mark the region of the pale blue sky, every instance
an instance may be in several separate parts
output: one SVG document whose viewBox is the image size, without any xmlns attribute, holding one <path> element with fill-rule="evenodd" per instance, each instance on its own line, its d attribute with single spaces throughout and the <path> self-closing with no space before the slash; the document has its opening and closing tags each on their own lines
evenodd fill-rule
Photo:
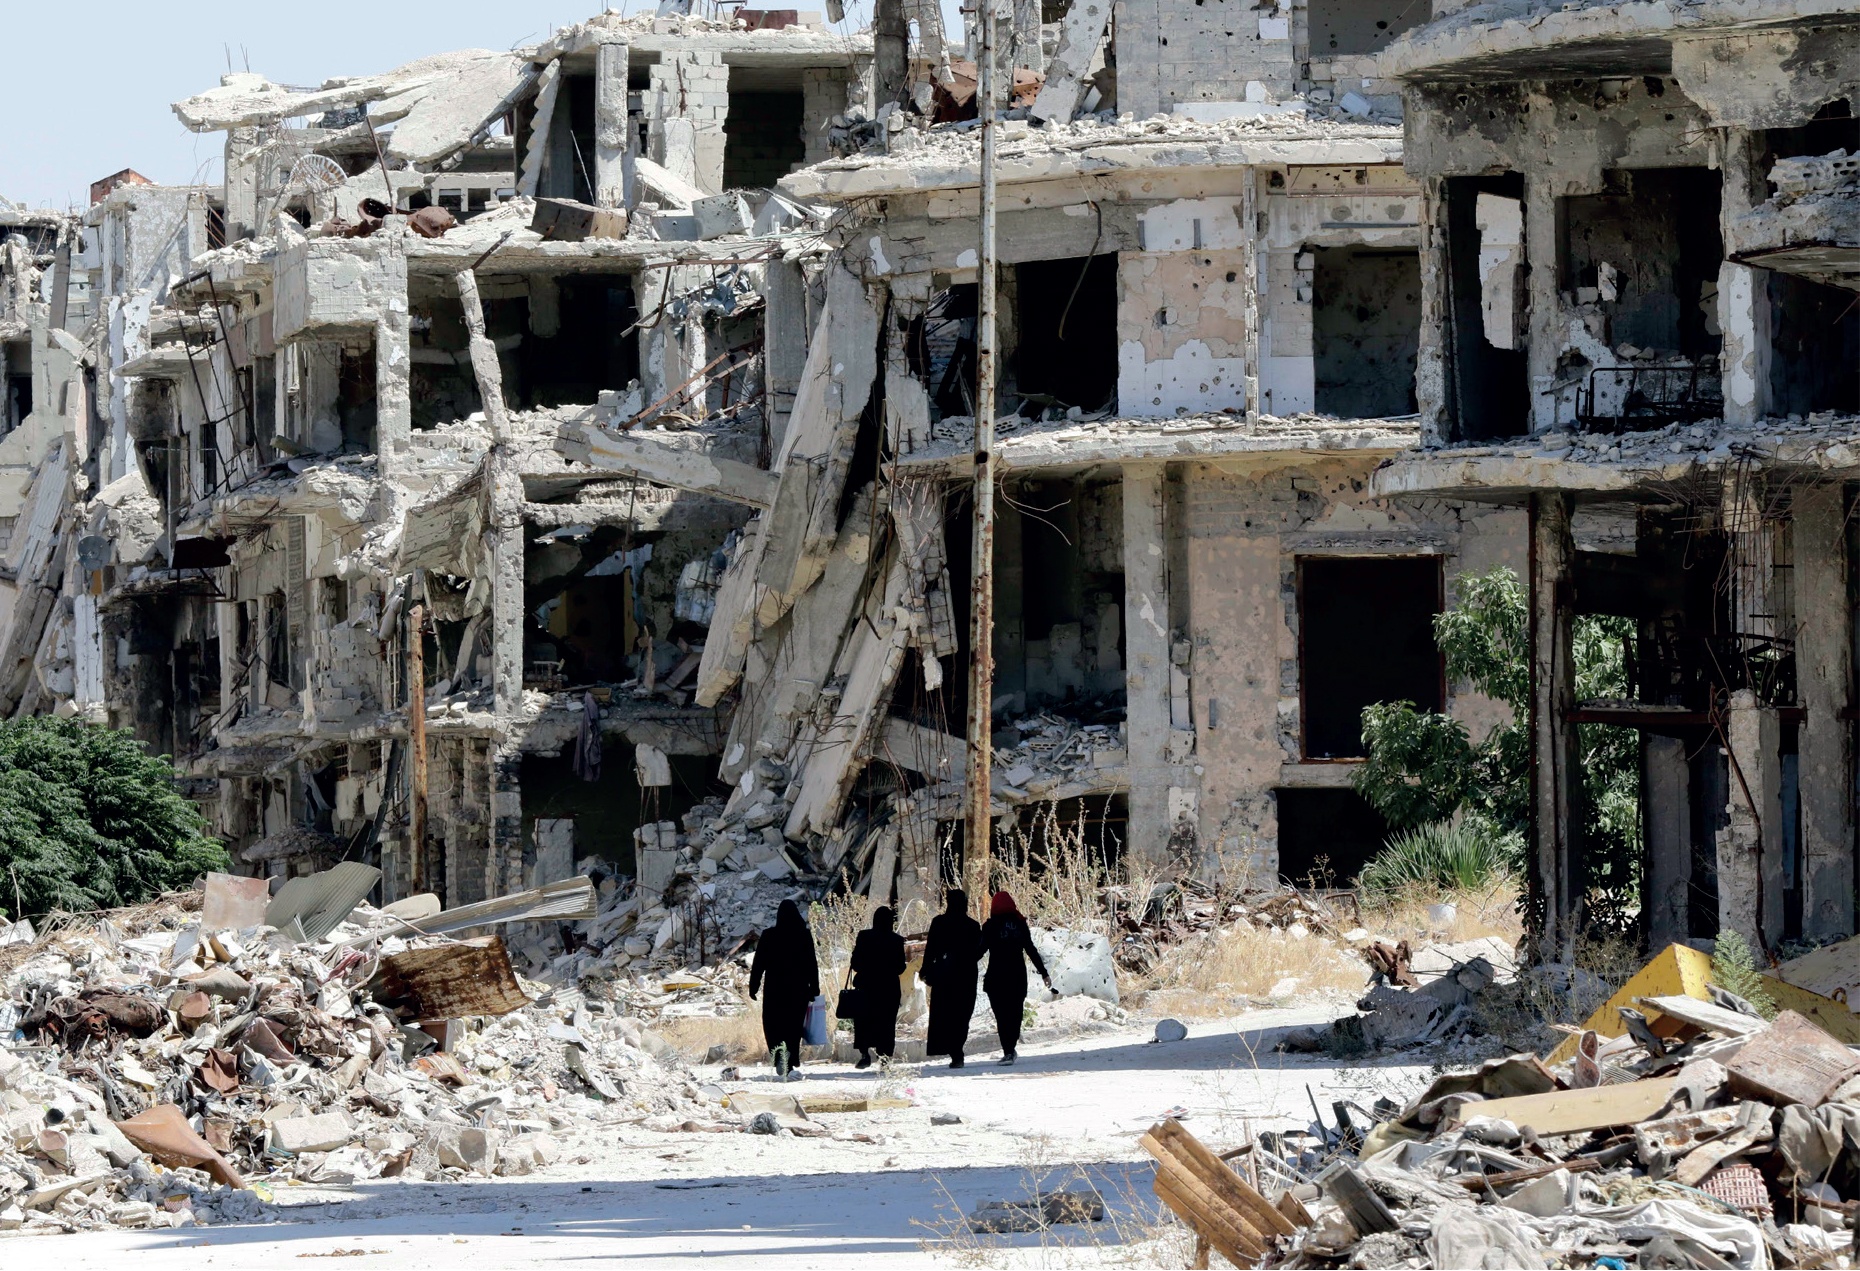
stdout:
<svg viewBox="0 0 1860 1271">
<path fill-rule="evenodd" d="M 533 42 L 600 11 L 601 0 L 555 7 L 516 0 L 452 0 L 442 4 L 293 5 L 186 0 L 170 3 L 118 0 L 7 0 L 3 42 L 10 51 L 0 90 L 7 126 L 0 130 L 0 195 L 32 206 L 86 204 L 90 182 L 128 167 L 164 185 L 219 179 L 222 135 L 187 132 L 170 110 L 170 103 L 216 85 L 228 66 L 259 72 L 278 82 L 311 86 L 333 76 L 373 74 L 429 54 L 460 48 L 507 48 Z M 847 0 L 847 30 L 863 26 L 870 12 L 869 0 Z M 622 10 L 633 14 L 656 8 L 656 0 L 634 0 Z M 796 0 L 793 7 L 824 10 L 824 0 Z M 954 0 L 943 0 L 949 21 L 957 22 Z"/>
</svg>

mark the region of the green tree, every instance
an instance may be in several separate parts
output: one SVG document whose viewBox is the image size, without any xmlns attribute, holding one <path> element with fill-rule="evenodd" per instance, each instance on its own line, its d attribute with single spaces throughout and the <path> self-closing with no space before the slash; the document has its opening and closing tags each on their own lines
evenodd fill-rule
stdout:
<svg viewBox="0 0 1860 1271">
<path fill-rule="evenodd" d="M 78 911 L 132 904 L 192 883 L 202 872 L 227 869 L 230 859 L 221 844 L 205 836 L 206 822 L 174 786 L 174 771 L 167 758 L 150 756 L 130 733 L 67 719 L 39 717 L 0 722 L 0 902 L 28 916 L 59 909 Z"/>
<path fill-rule="evenodd" d="M 1434 620 L 1435 637 L 1449 676 L 1510 707 L 1512 717 L 1475 741 L 1463 724 L 1443 714 L 1417 711 L 1411 702 L 1382 703 L 1365 708 L 1362 727 L 1369 757 L 1354 776 L 1355 788 L 1398 830 L 1464 816 L 1521 848 L 1529 821 L 1529 609 L 1522 585 L 1512 569 L 1501 567 L 1456 581 L 1454 605 Z M 1628 908 L 1636 899 L 1640 839 L 1638 738 L 1632 729 L 1582 724 L 1579 732 L 1585 800 L 1589 889 L 1611 910 Z M 1629 692 L 1623 647 L 1634 631 L 1630 619 L 1583 615 L 1574 621 L 1573 650 L 1577 699 L 1623 697 Z"/>
</svg>

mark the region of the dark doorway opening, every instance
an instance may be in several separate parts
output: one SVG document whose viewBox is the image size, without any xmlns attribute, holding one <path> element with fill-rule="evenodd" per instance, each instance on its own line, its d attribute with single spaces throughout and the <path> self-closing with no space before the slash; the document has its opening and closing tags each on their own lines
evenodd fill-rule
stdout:
<svg viewBox="0 0 1860 1271">
<path fill-rule="evenodd" d="M 1318 413 L 1345 418 L 1377 418 L 1413 414 L 1417 408 L 1414 382 L 1421 314 L 1421 283 L 1418 251 L 1356 247 L 1328 248 L 1313 248 L 1313 335 L 1315 359 L 1315 408 Z"/>
<path fill-rule="evenodd" d="M 1295 885 L 1345 886 L 1358 875 L 1365 864 L 1382 848 L 1390 829 L 1386 819 L 1352 789 L 1283 789 L 1277 789 L 1279 877 Z"/>
<path fill-rule="evenodd" d="M 1117 378 L 1116 290 L 1117 258 L 1114 253 L 1088 257 L 1020 263 L 1016 268 L 1017 383 L 1021 397 L 1090 411 L 1102 407 L 1115 395 Z"/>
<path fill-rule="evenodd" d="M 1478 197 L 1482 192 L 1522 203 L 1524 191 L 1521 173 L 1446 178 L 1442 185 L 1447 221 L 1446 243 L 1449 271 L 1449 343 L 1448 411 L 1453 440 L 1477 441 L 1525 435 L 1531 429 L 1526 351 L 1522 348 L 1502 347 L 1487 338 L 1482 302 L 1481 233 L 1478 227 Z"/>
<path fill-rule="evenodd" d="M 1441 711 L 1444 697 L 1443 671 L 1431 624 L 1443 605 L 1441 563 L 1437 557 L 1305 557 L 1298 560 L 1300 655 L 1304 757 L 1317 760 L 1364 757 L 1361 720 L 1363 707 L 1378 703 L 1408 701 L 1420 712 Z"/>
<path fill-rule="evenodd" d="M 638 376 L 638 346 L 630 330 L 637 318 L 632 279 L 619 275 L 587 274 L 559 278 L 559 323 L 556 335 L 546 338 L 529 331 L 518 348 L 523 396 L 512 405 L 530 409 L 596 402 L 601 389 L 621 389 Z"/>
<path fill-rule="evenodd" d="M 1860 412 L 1860 313 L 1854 292 L 1777 271 L 1762 271 L 1768 282 L 1772 344 L 1769 415 L 1807 414 L 1818 411 Z"/>
</svg>

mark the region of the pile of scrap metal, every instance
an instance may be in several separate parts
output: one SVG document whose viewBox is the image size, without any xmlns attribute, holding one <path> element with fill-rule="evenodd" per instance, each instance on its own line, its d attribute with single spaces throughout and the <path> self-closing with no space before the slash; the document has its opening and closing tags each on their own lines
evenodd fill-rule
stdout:
<svg viewBox="0 0 1860 1271">
<path fill-rule="evenodd" d="M 605 1003 L 516 978 L 497 931 L 508 924 L 574 920 L 594 913 L 594 890 L 585 877 L 442 912 L 430 893 L 377 910 L 362 902 L 380 876 L 372 867 L 347 862 L 271 891 L 268 880 L 209 875 L 202 889 L 99 917 L 55 919 L 41 935 L 13 923 L 0 950 L 0 1231 L 30 1232 L 248 1221 L 267 1216 L 273 1183 L 340 1184 L 387 1175 L 443 1181 L 473 1174 L 526 1174 L 550 1164 L 580 1135 L 609 1133 L 616 1121 L 665 1116 L 681 1124 L 703 1100 L 666 1043 Z"/>
<path fill-rule="evenodd" d="M 1273 1202 L 1239 1218 L 1216 1205 L 1176 1204 L 1160 1171 L 1158 1193 L 1220 1251 L 1247 1265 L 1277 1266 L 1736 1267 L 1851 1265 L 1854 1217 L 1860 1209 L 1860 1152 L 1851 1128 L 1860 1125 L 1860 1051 L 1847 1043 L 1860 1023 L 1835 1002 L 1784 984 L 1778 1000 L 1793 1001 L 1768 1019 L 1749 1002 L 1709 983 L 1710 961 L 1694 950 L 1673 945 L 1546 1057 L 1519 1053 L 1437 1078 L 1404 1105 L 1333 1103 L 1335 1125 L 1321 1115 L 1306 1131 L 1262 1134 L 1223 1158 L 1241 1187 Z M 1180 1152 L 1164 1134 L 1149 1150 Z"/>
</svg>

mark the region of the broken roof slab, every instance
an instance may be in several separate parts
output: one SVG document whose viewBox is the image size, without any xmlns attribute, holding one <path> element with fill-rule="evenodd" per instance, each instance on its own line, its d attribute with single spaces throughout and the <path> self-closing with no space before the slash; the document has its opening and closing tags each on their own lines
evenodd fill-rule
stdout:
<svg viewBox="0 0 1860 1271">
<path fill-rule="evenodd" d="M 1860 477 L 1860 417 L 1828 413 L 1801 419 L 1765 419 L 1748 426 L 1715 421 L 1620 435 L 1549 433 L 1508 443 L 1403 453 L 1381 463 L 1370 480 L 1374 497 L 1428 497 L 1480 502 L 1516 503 L 1539 491 L 1556 490 L 1587 499 L 1671 501 L 1677 493 L 1703 482 L 1716 482 L 1727 469 L 1754 464 L 1769 470 L 1828 480 Z"/>
<path fill-rule="evenodd" d="M 1672 73 L 1674 39 L 1690 33 L 1745 32 L 1851 17 L 1852 9 L 1844 0 L 1699 0 L 1687 3 L 1656 0 L 1554 7 L 1515 1 L 1511 3 L 1478 4 L 1399 35 L 1377 57 L 1383 78 L 1443 82 L 1476 82 L 1493 78 L 1563 78 L 1582 75 L 1623 76 Z"/>
<path fill-rule="evenodd" d="M 1142 127 L 1081 125 L 1030 132 L 1004 142 L 997 151 L 996 178 L 1001 186 L 1093 175 L 1225 169 L 1266 165 L 1369 165 L 1401 162 L 1401 130 L 1393 127 L 1328 125 L 1280 116 L 1226 122 L 1234 126 L 1160 125 L 1151 132 Z M 777 184 L 783 193 L 803 201 L 841 202 L 873 195 L 960 189 L 979 185 L 980 134 L 972 132 L 939 134 L 928 148 L 886 157 L 831 160 L 790 174 Z"/>
<path fill-rule="evenodd" d="M 1727 242 L 1728 259 L 1755 266 L 1800 275 L 1828 284 L 1860 291 L 1860 188 L 1803 195 L 1787 201 L 1771 200 L 1734 221 Z"/>
<path fill-rule="evenodd" d="M 1126 462 L 1252 460 L 1281 456 L 1302 461 L 1318 454 L 1395 454 L 1419 444 L 1420 430 L 1417 420 L 1346 420 L 1306 415 L 1287 419 L 1263 416 L 1250 425 L 1243 416 L 1207 415 L 1170 419 L 1114 419 L 1026 424 L 1008 416 L 999 425 L 993 454 L 1000 473 L 1036 471 L 1054 473 Z M 929 446 L 897 456 L 900 470 L 958 476 L 972 472 L 972 421 L 944 419 L 935 426 Z"/>
</svg>

